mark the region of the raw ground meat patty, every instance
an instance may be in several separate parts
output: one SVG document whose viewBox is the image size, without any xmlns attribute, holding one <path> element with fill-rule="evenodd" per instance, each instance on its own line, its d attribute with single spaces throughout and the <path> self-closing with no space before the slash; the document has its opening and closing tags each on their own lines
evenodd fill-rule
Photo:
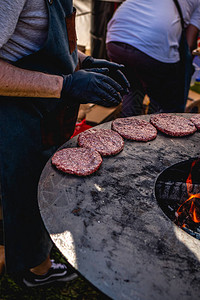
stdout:
<svg viewBox="0 0 200 300">
<path fill-rule="evenodd" d="M 161 113 L 163 114 L 158 114 L 154 115 L 150 118 L 150 122 L 159 130 L 164 133 L 171 136 L 175 136 L 179 137 L 188 135 L 192 134 L 197 130 L 194 124 L 189 120 L 183 117 L 176 115 L 172 115 L 165 113 Z"/>
<path fill-rule="evenodd" d="M 73 174 L 80 176 L 84 176 L 89 175 L 95 172 L 100 166 L 102 162 L 102 158 L 100 154 L 98 152 L 91 149 L 83 148 L 65 148 L 63 149 L 58 151 L 53 155 L 52 160 L 52 164 L 56 166 L 56 168 L 66 173 Z"/>
<path fill-rule="evenodd" d="M 200 129 L 200 114 L 194 114 L 194 115 L 190 120 L 193 122 L 191 123 L 195 123 L 194 124 L 199 131 Z"/>
<path fill-rule="evenodd" d="M 112 123 L 112 129 L 119 133 L 121 136 L 127 139 L 138 141 L 142 141 L 146 142 L 155 139 L 157 135 L 157 131 L 155 127 L 148 122 L 144 120 L 138 119 L 134 117 L 128 117 L 126 118 L 119 118 L 115 119 Z"/>
<path fill-rule="evenodd" d="M 103 156 L 105 156 L 114 155 L 118 153 L 123 149 L 124 145 L 124 141 L 122 137 L 116 132 L 110 129 L 97 129 L 93 128 L 85 131 L 81 133 L 78 137 L 78 145 L 82 147 L 87 147 L 93 149 L 97 151 Z"/>
</svg>

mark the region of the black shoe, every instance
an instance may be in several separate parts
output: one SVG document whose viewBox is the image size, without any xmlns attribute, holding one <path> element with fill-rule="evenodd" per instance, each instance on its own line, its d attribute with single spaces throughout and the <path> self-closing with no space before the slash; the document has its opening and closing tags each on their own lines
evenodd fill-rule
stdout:
<svg viewBox="0 0 200 300">
<path fill-rule="evenodd" d="M 69 269 L 68 269 L 66 265 L 58 263 L 55 263 L 54 260 L 51 260 L 52 264 L 51 268 L 49 270 L 46 274 L 42 275 L 37 275 L 31 272 L 32 271 L 27 272 L 23 279 L 23 283 L 28 287 L 34 287 L 46 285 L 50 283 L 57 282 L 67 282 L 77 278 L 79 276 L 73 271 Z"/>
</svg>

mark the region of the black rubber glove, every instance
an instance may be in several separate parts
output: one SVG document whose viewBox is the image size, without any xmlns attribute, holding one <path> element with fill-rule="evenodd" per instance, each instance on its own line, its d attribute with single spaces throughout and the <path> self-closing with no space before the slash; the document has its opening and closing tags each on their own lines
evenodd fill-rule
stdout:
<svg viewBox="0 0 200 300">
<path fill-rule="evenodd" d="M 116 106 L 120 103 L 122 99 L 121 94 L 123 92 L 123 88 L 118 83 L 108 76 L 107 77 L 108 69 L 106 68 L 98 68 L 96 69 L 84 70 L 80 70 L 69 75 L 63 75 L 64 80 L 63 83 L 63 87 L 61 95 L 61 99 L 68 99 L 73 98 L 72 102 L 73 101 L 77 101 L 77 103 L 85 104 L 86 103 L 92 103 L 108 107 L 112 106 Z"/>
<path fill-rule="evenodd" d="M 107 68 L 109 69 L 109 73 L 107 75 L 109 76 L 119 83 L 123 88 L 123 94 L 127 94 L 129 91 L 130 85 L 127 79 L 123 73 L 124 65 L 113 62 L 103 59 L 96 59 L 90 56 L 87 56 L 83 61 L 81 66 L 83 69 L 98 68 Z"/>
</svg>

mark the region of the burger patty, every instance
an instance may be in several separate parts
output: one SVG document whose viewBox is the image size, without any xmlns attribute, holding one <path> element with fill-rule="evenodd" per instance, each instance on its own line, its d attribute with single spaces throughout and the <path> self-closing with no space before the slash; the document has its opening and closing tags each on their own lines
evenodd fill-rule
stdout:
<svg viewBox="0 0 200 300">
<path fill-rule="evenodd" d="M 161 113 L 163 114 L 158 114 L 151 116 L 150 121 L 158 130 L 166 134 L 171 136 L 175 136 L 179 137 L 188 135 L 192 134 L 197 130 L 194 124 L 189 120 L 181 116 L 176 115 L 172 115 L 165 113 Z"/>
<path fill-rule="evenodd" d="M 88 130 L 87 130 L 79 134 L 78 139 L 78 145 L 81 147 L 85 147 L 93 149 L 99 152 L 102 156 L 106 156 L 115 155 L 124 149 L 124 141 L 122 137 L 116 132 L 110 129 L 97 129 L 93 128 Z"/>
<path fill-rule="evenodd" d="M 102 162 L 102 158 L 100 154 L 98 152 L 88 148 L 65 148 L 63 149 L 58 151 L 53 155 L 52 160 L 52 164 L 59 170 L 66 173 L 73 174 L 80 176 L 84 176 L 89 175 L 93 173 L 98 170 Z"/>
<path fill-rule="evenodd" d="M 148 122 L 144 120 L 138 119 L 134 117 L 129 117 L 125 118 L 119 118 L 113 121 L 111 125 L 112 129 L 117 132 L 123 137 L 130 140 L 141 141 L 146 142 L 155 139 L 157 135 L 157 131 L 155 127 Z"/>
<path fill-rule="evenodd" d="M 200 114 L 194 114 L 194 116 L 190 119 L 194 125 L 195 125 L 198 130 L 200 130 Z"/>
</svg>

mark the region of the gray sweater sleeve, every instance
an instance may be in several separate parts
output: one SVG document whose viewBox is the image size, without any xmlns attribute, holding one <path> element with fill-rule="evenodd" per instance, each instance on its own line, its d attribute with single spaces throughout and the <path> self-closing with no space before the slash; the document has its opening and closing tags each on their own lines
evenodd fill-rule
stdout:
<svg viewBox="0 0 200 300">
<path fill-rule="evenodd" d="M 1 0 L 0 3 L 0 48 L 7 42 L 14 32 L 20 15 L 26 2 L 26 0 Z"/>
</svg>

